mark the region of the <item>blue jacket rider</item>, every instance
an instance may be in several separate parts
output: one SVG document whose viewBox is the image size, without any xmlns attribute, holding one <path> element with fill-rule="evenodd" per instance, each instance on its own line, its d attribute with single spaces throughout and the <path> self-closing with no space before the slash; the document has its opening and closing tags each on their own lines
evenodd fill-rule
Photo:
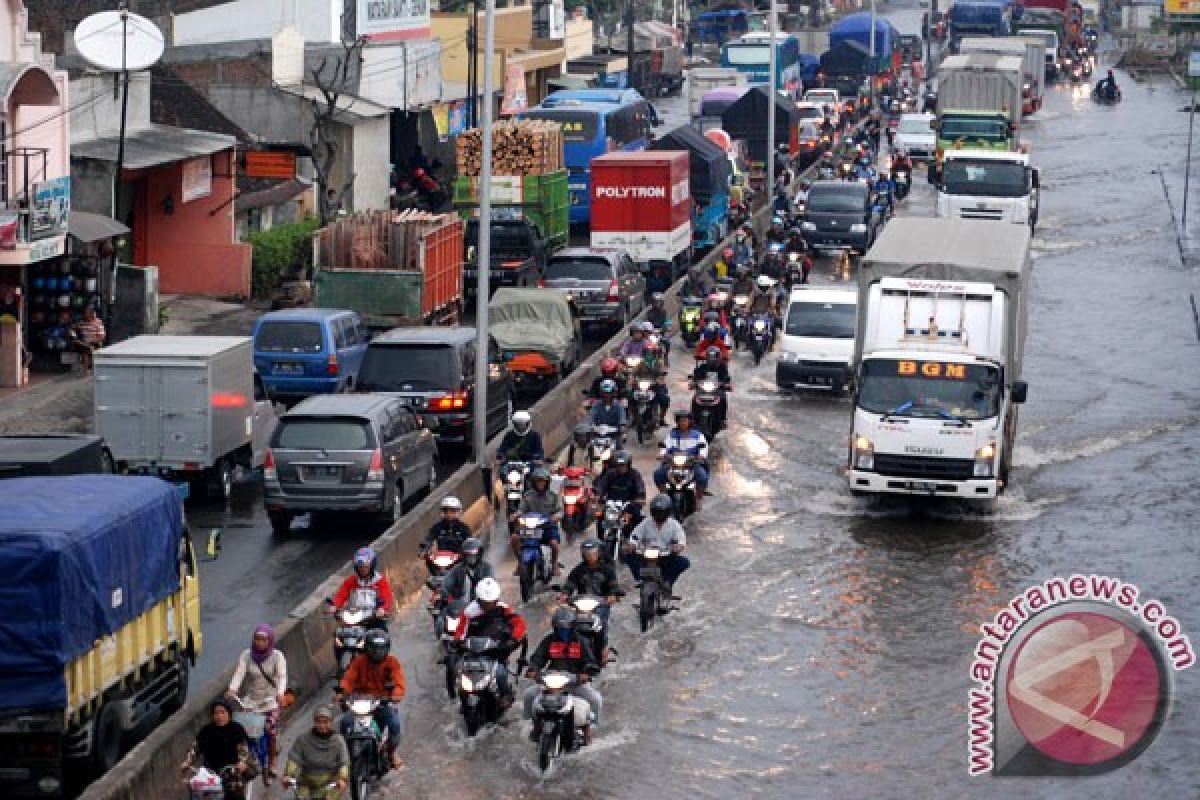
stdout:
<svg viewBox="0 0 1200 800">
<path fill-rule="evenodd" d="M 664 438 L 660 445 L 660 457 L 664 462 L 656 469 L 653 477 L 659 491 L 665 491 L 668 468 L 666 461 L 669 457 L 678 453 L 684 453 L 694 458 L 693 474 L 697 487 L 695 502 L 697 512 L 701 509 L 703 495 L 708 483 L 708 473 L 705 465 L 708 453 L 708 442 L 703 433 L 692 427 L 692 412 L 686 408 L 675 411 L 676 425 Z"/>
</svg>

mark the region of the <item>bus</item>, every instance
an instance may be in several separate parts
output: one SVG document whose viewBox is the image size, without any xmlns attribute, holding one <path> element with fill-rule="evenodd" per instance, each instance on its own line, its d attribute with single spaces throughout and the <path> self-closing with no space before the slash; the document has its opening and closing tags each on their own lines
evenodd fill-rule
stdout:
<svg viewBox="0 0 1200 800">
<path fill-rule="evenodd" d="M 725 44 L 721 51 L 721 66 L 733 68 L 746 74 L 750 83 L 768 83 L 771 35 L 767 33 L 751 33 Z M 776 35 L 776 88 L 794 92 L 801 87 L 802 70 L 799 38 L 792 34 L 781 33 Z"/>
<path fill-rule="evenodd" d="M 595 157 L 615 150 L 638 151 L 646 149 L 654 113 L 647 102 L 636 90 L 585 89 L 560 91 L 548 94 L 541 104 L 522 113 L 520 118 L 547 120 L 561 123 L 563 127 L 564 156 L 569 175 L 568 184 L 570 199 L 570 224 L 579 226 L 586 225 L 590 218 L 590 161 Z"/>
</svg>

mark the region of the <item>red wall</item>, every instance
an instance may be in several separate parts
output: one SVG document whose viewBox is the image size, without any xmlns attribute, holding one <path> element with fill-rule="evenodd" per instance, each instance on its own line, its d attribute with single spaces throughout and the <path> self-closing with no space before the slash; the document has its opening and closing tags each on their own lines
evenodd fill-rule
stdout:
<svg viewBox="0 0 1200 800">
<path fill-rule="evenodd" d="M 135 244 L 134 261 L 139 265 L 159 267 L 159 291 L 164 294 L 188 294 L 227 298 L 249 298 L 251 290 L 251 247 L 235 240 L 233 199 L 235 187 L 233 150 L 213 155 L 212 194 L 185 204 L 182 200 L 182 163 L 178 162 L 146 170 L 125 173 L 124 181 L 140 184 L 136 195 L 133 240 Z M 164 206 L 167 196 L 173 201 L 173 213 L 168 214 Z"/>
</svg>

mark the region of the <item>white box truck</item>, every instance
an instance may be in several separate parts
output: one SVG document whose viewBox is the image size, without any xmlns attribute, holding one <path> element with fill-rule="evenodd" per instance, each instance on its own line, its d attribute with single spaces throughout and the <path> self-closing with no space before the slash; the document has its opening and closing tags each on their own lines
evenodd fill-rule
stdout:
<svg viewBox="0 0 1200 800">
<path fill-rule="evenodd" d="M 863 260 L 859 273 L 859 312 L 854 364 L 857 376 L 846 474 L 851 493 L 893 493 L 986 500 L 996 497 L 1008 484 L 1017 420 L 1017 406 L 1025 401 L 1027 386 L 1020 378 L 1027 313 L 1030 236 L 1028 227 L 958 219 L 898 218 L 889 224 Z"/>
<path fill-rule="evenodd" d="M 1028 154 L 978 149 L 946 150 L 937 184 L 937 199 L 936 208 L 938 217 L 1000 221 L 1029 226 L 1031 232 L 1035 229 L 1038 217 L 1040 176 L 1038 170 L 1030 166 Z"/>
<path fill-rule="evenodd" d="M 747 75 L 731 67 L 695 67 L 687 70 L 687 88 L 689 115 L 692 120 L 699 118 L 701 110 L 701 99 L 705 93 L 713 89 L 743 86 L 747 85 Z"/>
<path fill-rule="evenodd" d="M 1044 56 L 1045 46 L 1041 40 L 1031 37 L 1011 36 L 1013 37 L 968 37 L 959 41 L 959 54 L 984 53 L 1022 58 L 1024 83 L 1022 88 L 1023 114 L 1027 116 L 1036 112 L 1042 106 L 1045 84 Z"/>
<path fill-rule="evenodd" d="M 161 335 L 142 335 L 99 350 L 94 354 L 95 374 L 94 403 L 96 432 L 106 440 L 117 467 L 122 471 L 159 475 L 170 480 L 185 481 L 212 498 L 228 498 L 236 467 L 259 467 L 276 420 L 275 412 L 254 371 L 250 337 Z"/>
</svg>

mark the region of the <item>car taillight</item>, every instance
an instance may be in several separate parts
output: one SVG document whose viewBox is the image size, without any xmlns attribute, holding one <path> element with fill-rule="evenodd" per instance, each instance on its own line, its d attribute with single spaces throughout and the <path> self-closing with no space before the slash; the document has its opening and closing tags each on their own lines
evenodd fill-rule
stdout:
<svg viewBox="0 0 1200 800">
<path fill-rule="evenodd" d="M 460 410 L 465 408 L 468 400 L 468 393 L 464 391 L 456 391 L 432 400 L 429 405 L 433 410 L 442 411 Z"/>
<path fill-rule="evenodd" d="M 372 453 L 371 459 L 369 464 L 367 476 L 368 481 L 384 481 L 384 470 L 382 454 L 381 450 L 377 448 Z"/>
<path fill-rule="evenodd" d="M 546 288 L 546 282 L 544 278 L 539 278 L 537 286 L 539 287 L 537 288 Z"/>
<path fill-rule="evenodd" d="M 614 279 L 610 283 L 607 299 L 610 302 L 619 301 L 620 297 L 618 280 Z"/>
<path fill-rule="evenodd" d="M 327 373 L 330 375 L 335 376 L 339 374 L 339 366 L 336 354 L 332 354 L 328 357 L 327 366 Z"/>
<path fill-rule="evenodd" d="M 264 479 L 269 480 L 277 480 L 277 473 L 275 461 L 272 450 L 268 448 L 265 453 L 263 468 Z"/>
</svg>

